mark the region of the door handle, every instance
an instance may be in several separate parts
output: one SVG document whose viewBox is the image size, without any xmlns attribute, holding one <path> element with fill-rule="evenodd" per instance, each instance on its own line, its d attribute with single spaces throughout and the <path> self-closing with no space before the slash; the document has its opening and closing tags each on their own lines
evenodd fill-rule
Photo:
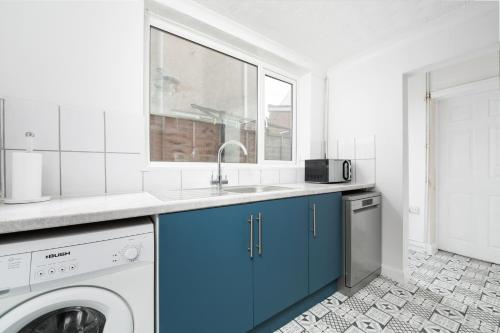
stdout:
<svg viewBox="0 0 500 333">
<path fill-rule="evenodd" d="M 248 222 L 250 226 L 250 236 L 249 245 L 248 249 L 250 258 L 253 258 L 253 247 L 254 239 L 253 224 L 254 220 L 253 218 L 253 214 L 251 214 L 249 218 Z"/>
<path fill-rule="evenodd" d="M 317 235 L 316 217 L 316 204 L 313 204 L 313 238 L 316 239 Z"/>
<path fill-rule="evenodd" d="M 262 255 L 263 250 L 262 249 L 262 215 L 259 211 L 257 218 L 256 216 L 256 219 L 258 223 L 258 242 L 256 246 L 258 250 L 258 254 L 261 255 Z"/>
</svg>

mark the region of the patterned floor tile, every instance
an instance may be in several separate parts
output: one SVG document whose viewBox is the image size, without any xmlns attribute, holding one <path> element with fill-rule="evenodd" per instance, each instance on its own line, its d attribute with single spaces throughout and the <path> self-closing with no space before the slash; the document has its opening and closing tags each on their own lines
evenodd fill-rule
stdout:
<svg viewBox="0 0 500 333">
<path fill-rule="evenodd" d="M 443 327 L 452 332 L 457 332 L 460 326 L 460 324 L 459 323 L 444 316 L 438 313 L 435 313 L 431 316 L 430 321 Z"/>
<path fill-rule="evenodd" d="M 361 313 L 363 313 L 368 310 L 371 306 L 364 302 L 363 301 L 363 300 L 359 298 L 355 295 L 355 296 L 354 296 L 350 298 L 344 303 L 352 309 L 359 311 Z"/>
<path fill-rule="evenodd" d="M 368 317 L 372 319 L 385 326 L 392 318 L 392 316 L 374 307 L 372 307 L 364 314 Z"/>
<path fill-rule="evenodd" d="M 393 294 L 389 293 L 383 297 L 381 298 L 387 301 L 392 303 L 400 308 L 404 306 L 405 305 L 407 301 Z"/>
<path fill-rule="evenodd" d="M 307 311 L 295 318 L 295 321 L 300 324 L 300 325 L 306 329 L 307 329 L 312 326 L 317 321 L 316 316 L 309 311 Z"/>
<path fill-rule="evenodd" d="M 386 328 L 383 333 L 409 333 L 420 332 L 420 330 L 417 330 L 412 327 L 409 323 L 403 322 L 397 319 L 392 319 L 386 327 Z"/>
<path fill-rule="evenodd" d="M 350 325 L 351 324 L 341 317 L 334 314 L 333 313 L 329 313 L 321 320 L 324 322 L 330 327 L 340 332 L 344 332 Z"/>
<path fill-rule="evenodd" d="M 332 310 L 338 307 L 341 303 L 338 299 L 332 296 L 329 297 L 320 303 L 321 304 L 331 310 Z"/>
<path fill-rule="evenodd" d="M 421 305 L 416 304 L 412 302 L 409 302 L 402 308 L 416 315 L 418 315 L 427 319 L 429 319 L 432 314 L 434 309 L 430 309 L 425 307 Z"/>
<path fill-rule="evenodd" d="M 430 322 L 426 322 L 424 325 L 423 329 L 422 327 L 422 332 L 429 333 L 450 333 L 450 331 L 437 324 Z"/>
<path fill-rule="evenodd" d="M 338 291 L 279 329 L 275 333 L 412 333 L 416 332 L 431 333 L 500 333 L 500 265 L 490 263 L 465 257 L 441 250 L 433 257 L 411 250 L 408 255 L 411 276 L 407 284 L 399 284 L 382 276 L 375 279 L 367 286 L 351 297 L 347 297 Z"/>
<path fill-rule="evenodd" d="M 460 322 L 464 319 L 465 315 L 456 310 L 447 306 L 441 305 L 441 304 L 436 307 L 435 312 L 449 319 L 454 320 L 458 322 Z"/>
<path fill-rule="evenodd" d="M 319 319 L 323 317 L 328 313 L 331 311 L 326 307 L 324 306 L 320 303 L 312 307 L 312 308 L 308 310 L 313 314 Z"/>
<path fill-rule="evenodd" d="M 370 333 L 381 333 L 382 331 L 382 326 L 376 321 L 366 316 L 362 315 L 363 316 L 358 317 L 355 322 L 355 326 L 362 330 L 363 332 Z"/>
</svg>

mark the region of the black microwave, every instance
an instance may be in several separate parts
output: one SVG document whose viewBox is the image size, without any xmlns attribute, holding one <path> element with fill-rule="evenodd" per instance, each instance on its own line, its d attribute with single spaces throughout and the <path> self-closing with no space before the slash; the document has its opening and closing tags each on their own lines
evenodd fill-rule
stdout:
<svg viewBox="0 0 500 333">
<path fill-rule="evenodd" d="M 305 182 L 322 183 L 337 183 L 348 182 L 352 180 L 352 165 L 351 160 L 339 159 L 314 159 L 305 161 Z"/>
</svg>

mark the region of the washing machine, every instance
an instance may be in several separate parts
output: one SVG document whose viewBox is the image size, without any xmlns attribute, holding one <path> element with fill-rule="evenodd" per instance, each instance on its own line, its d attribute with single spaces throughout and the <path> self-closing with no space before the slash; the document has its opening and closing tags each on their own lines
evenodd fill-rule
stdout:
<svg viewBox="0 0 500 333">
<path fill-rule="evenodd" d="M 0 332 L 5 333 L 154 333 L 154 229 L 151 221 L 148 217 L 93 224 L 70 228 L 65 228 L 6 235 L 0 236 Z"/>
</svg>

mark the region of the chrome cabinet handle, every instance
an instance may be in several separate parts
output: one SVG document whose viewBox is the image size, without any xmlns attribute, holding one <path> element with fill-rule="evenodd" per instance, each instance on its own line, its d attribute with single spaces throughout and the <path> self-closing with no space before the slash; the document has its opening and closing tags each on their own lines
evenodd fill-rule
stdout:
<svg viewBox="0 0 500 333">
<path fill-rule="evenodd" d="M 258 223 L 258 242 L 256 246 L 258 250 L 258 254 L 261 255 L 262 255 L 262 219 L 262 215 L 259 211 L 257 218 L 256 219 Z"/>
<path fill-rule="evenodd" d="M 316 239 L 317 235 L 316 218 L 316 204 L 313 204 L 313 238 Z"/>
<path fill-rule="evenodd" d="M 249 245 L 248 249 L 250 258 L 253 258 L 254 254 L 253 253 L 253 247 L 254 239 L 253 224 L 254 220 L 253 218 L 253 214 L 251 214 L 249 219 L 248 222 L 250 226 L 250 236 Z"/>
</svg>

